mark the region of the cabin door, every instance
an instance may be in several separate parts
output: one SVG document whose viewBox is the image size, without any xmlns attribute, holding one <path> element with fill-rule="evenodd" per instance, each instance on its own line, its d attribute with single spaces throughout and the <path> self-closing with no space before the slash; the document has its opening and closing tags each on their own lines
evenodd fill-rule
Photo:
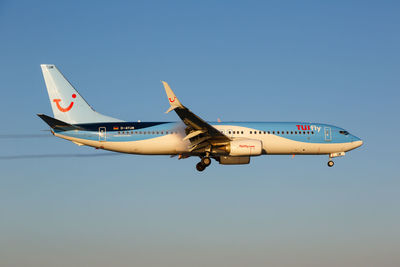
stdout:
<svg viewBox="0 0 400 267">
<path fill-rule="evenodd" d="M 331 141 L 332 139 L 331 132 L 331 128 L 329 127 L 324 127 L 324 133 L 325 141 Z"/>
<path fill-rule="evenodd" d="M 99 141 L 106 141 L 106 127 L 99 127 Z"/>
</svg>

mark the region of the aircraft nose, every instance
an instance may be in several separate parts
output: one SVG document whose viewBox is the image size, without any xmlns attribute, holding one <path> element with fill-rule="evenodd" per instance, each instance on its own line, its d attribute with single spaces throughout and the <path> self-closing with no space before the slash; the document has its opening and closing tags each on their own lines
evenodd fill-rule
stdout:
<svg viewBox="0 0 400 267">
<path fill-rule="evenodd" d="M 363 141 L 359 138 L 355 136 L 353 136 L 353 141 L 352 143 L 354 144 L 355 148 L 359 147 L 363 145 Z"/>
</svg>

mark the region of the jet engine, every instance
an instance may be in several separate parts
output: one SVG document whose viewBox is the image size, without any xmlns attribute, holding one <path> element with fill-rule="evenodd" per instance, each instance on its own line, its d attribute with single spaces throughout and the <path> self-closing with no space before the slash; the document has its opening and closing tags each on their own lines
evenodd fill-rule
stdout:
<svg viewBox="0 0 400 267">
<path fill-rule="evenodd" d="M 260 140 L 246 139 L 243 139 L 239 140 L 234 140 L 229 143 L 225 148 L 225 149 L 229 154 L 229 156 L 257 156 L 262 154 L 262 143 Z"/>
</svg>

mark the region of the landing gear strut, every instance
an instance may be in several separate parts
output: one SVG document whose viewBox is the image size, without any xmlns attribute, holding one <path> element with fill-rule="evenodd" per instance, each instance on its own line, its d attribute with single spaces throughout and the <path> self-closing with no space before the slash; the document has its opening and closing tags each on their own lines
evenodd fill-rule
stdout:
<svg viewBox="0 0 400 267">
<path fill-rule="evenodd" d="M 205 170 L 207 166 L 208 167 L 211 163 L 211 161 L 210 157 L 206 156 L 204 157 L 202 157 L 200 162 L 196 164 L 196 169 L 201 172 Z"/>
</svg>

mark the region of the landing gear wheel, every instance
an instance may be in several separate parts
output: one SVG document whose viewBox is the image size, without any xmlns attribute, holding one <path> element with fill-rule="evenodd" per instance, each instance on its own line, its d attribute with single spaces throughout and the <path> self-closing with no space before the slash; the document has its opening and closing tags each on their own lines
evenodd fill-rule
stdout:
<svg viewBox="0 0 400 267">
<path fill-rule="evenodd" d="M 206 167 L 210 165 L 211 163 L 211 159 L 208 157 L 204 157 L 201 159 L 201 163 Z"/>
<path fill-rule="evenodd" d="M 200 162 L 196 164 L 196 169 L 201 172 L 205 170 L 206 166 L 201 162 Z"/>
<path fill-rule="evenodd" d="M 329 160 L 327 164 L 329 167 L 333 167 L 334 166 L 334 162 L 331 160 L 330 161 Z"/>
</svg>

